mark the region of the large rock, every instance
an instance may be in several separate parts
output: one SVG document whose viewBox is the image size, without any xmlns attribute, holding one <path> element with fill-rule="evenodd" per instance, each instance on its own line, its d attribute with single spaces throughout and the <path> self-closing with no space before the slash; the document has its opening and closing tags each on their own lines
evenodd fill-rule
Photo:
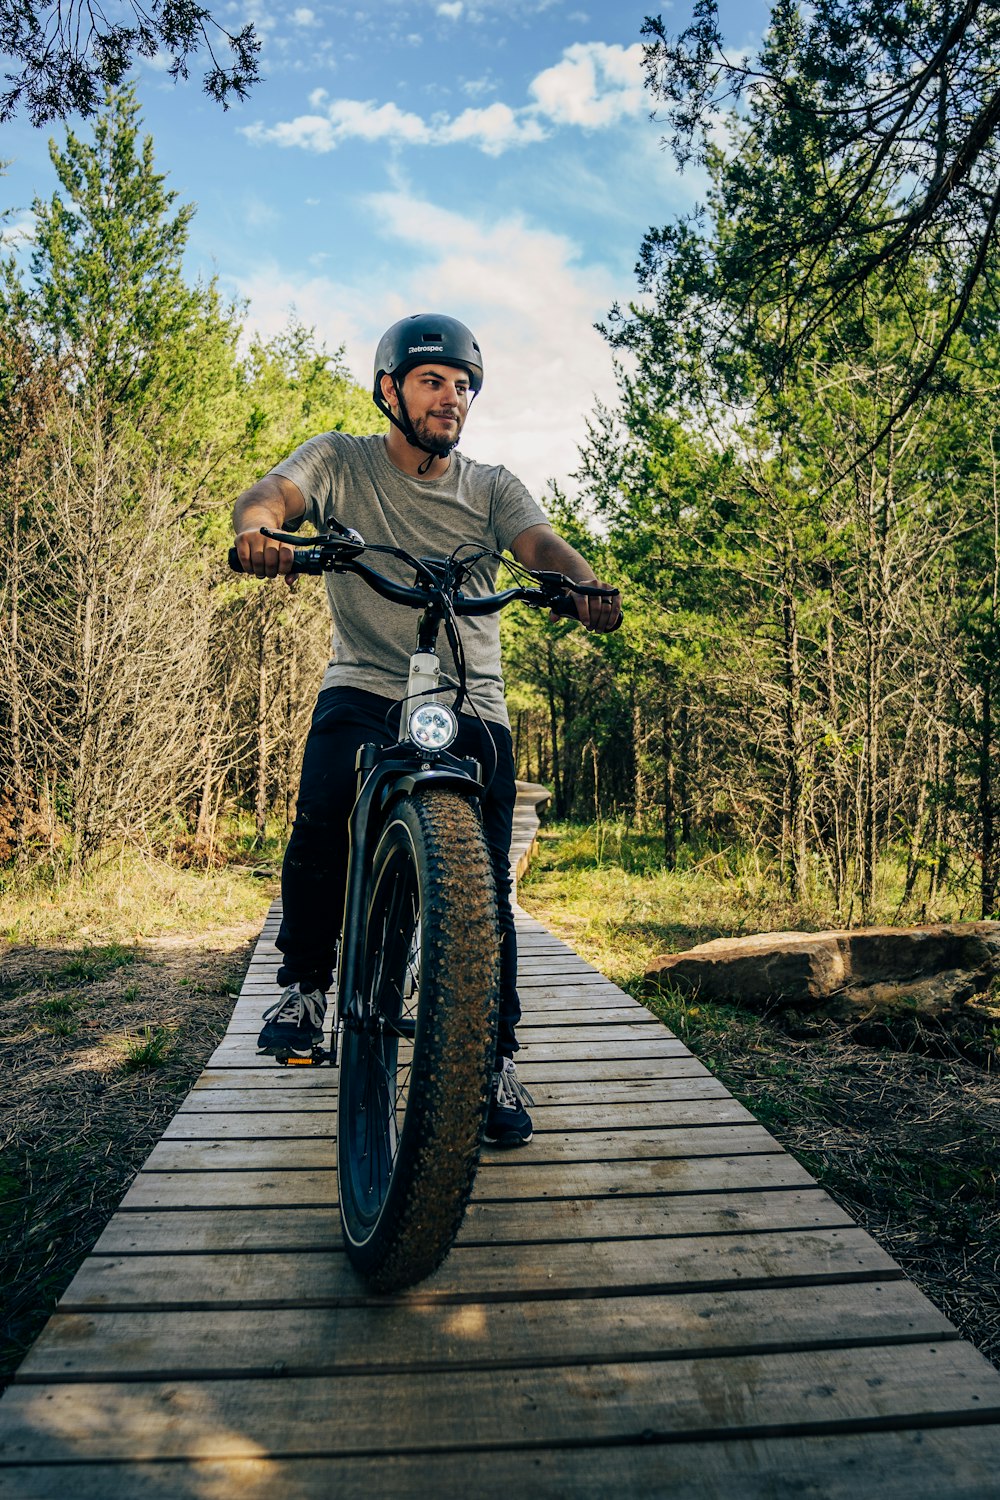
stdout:
<svg viewBox="0 0 1000 1500">
<path fill-rule="evenodd" d="M 915 928 L 872 928 L 814 933 L 782 932 L 711 941 L 677 954 L 658 956 L 646 974 L 647 982 L 707 999 L 736 1002 L 759 1008 L 776 1004 L 824 1009 L 839 998 L 858 1004 L 886 1005 L 908 993 L 935 1008 L 949 1004 L 956 1006 L 985 991 L 1000 968 L 1000 921 L 933 925 Z"/>
</svg>

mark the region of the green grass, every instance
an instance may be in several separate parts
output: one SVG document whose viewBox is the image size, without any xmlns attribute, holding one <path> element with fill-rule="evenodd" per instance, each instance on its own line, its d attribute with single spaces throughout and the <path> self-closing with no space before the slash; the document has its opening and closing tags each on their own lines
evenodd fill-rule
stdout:
<svg viewBox="0 0 1000 1500">
<path fill-rule="evenodd" d="M 154 1027 L 147 1025 L 139 1035 L 133 1036 L 126 1032 L 121 1047 L 121 1070 L 127 1074 L 148 1071 L 161 1067 L 168 1059 L 173 1049 L 173 1040 L 171 1031 L 162 1026 Z"/>
<path fill-rule="evenodd" d="M 93 948 L 85 945 L 82 951 L 51 972 L 51 978 L 56 981 L 79 981 L 90 983 L 103 979 L 116 970 L 134 963 L 136 958 L 135 950 L 113 942 L 104 947 Z"/>
<path fill-rule="evenodd" d="M 79 1028 L 78 1015 L 84 1003 L 81 997 L 73 992 L 66 992 L 41 999 L 34 1003 L 34 1012 L 42 1028 L 55 1036 L 73 1036 Z"/>
<path fill-rule="evenodd" d="M 765 931 L 814 930 L 844 926 L 848 913 L 838 913 L 830 895 L 820 885 L 803 901 L 795 901 L 782 887 L 772 864 L 742 849 L 681 848 L 675 871 L 666 870 L 660 835 L 638 832 L 622 822 L 595 825 L 555 824 L 544 827 L 532 865 L 519 883 L 519 898 L 528 911 L 546 913 L 586 956 L 619 984 L 635 983 L 657 954 L 678 951 L 715 938 Z M 968 892 L 945 892 L 933 912 L 901 907 L 902 868 L 888 859 L 879 871 L 871 924 L 956 919 L 973 915 Z M 856 926 L 860 915 L 855 909 L 851 918 Z"/>
</svg>

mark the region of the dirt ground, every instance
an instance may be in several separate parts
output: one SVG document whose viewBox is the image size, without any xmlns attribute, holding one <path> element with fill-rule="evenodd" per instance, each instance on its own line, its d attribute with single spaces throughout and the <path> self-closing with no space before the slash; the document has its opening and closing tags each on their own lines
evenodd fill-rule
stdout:
<svg viewBox="0 0 1000 1500">
<path fill-rule="evenodd" d="M 0 1343 L 0 1385 L 18 1364 L 225 1031 L 259 928 L 246 924 L 204 937 L 167 937 L 124 946 L 0 948 L 0 1285 L 4 1288 Z"/>
</svg>

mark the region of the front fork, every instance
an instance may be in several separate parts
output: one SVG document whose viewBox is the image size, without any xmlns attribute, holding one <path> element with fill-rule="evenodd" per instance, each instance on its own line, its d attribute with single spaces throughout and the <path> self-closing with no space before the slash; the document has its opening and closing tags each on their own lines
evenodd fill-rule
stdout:
<svg viewBox="0 0 1000 1500">
<path fill-rule="evenodd" d="M 362 992 L 364 940 L 367 889 L 374 856 L 388 814 L 395 802 L 421 788 L 441 786 L 478 796 L 483 793 L 480 764 L 474 759 L 455 757 L 444 751 L 433 756 L 408 743 L 383 748 L 369 742 L 360 746 L 357 757 L 358 794 L 349 821 L 349 851 L 344 914 L 337 962 L 337 1010 L 330 1050 L 330 1063 L 336 1064 L 340 1029 L 364 1024 Z"/>
</svg>

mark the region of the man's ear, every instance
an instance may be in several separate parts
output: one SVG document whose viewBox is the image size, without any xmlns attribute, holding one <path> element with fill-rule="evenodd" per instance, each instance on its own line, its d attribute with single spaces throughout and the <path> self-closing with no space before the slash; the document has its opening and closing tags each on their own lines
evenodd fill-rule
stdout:
<svg viewBox="0 0 1000 1500">
<path fill-rule="evenodd" d="M 388 374 L 383 374 L 380 384 L 383 397 L 389 406 L 394 410 L 398 408 L 398 398 L 394 381 L 392 376 Z"/>
</svg>

